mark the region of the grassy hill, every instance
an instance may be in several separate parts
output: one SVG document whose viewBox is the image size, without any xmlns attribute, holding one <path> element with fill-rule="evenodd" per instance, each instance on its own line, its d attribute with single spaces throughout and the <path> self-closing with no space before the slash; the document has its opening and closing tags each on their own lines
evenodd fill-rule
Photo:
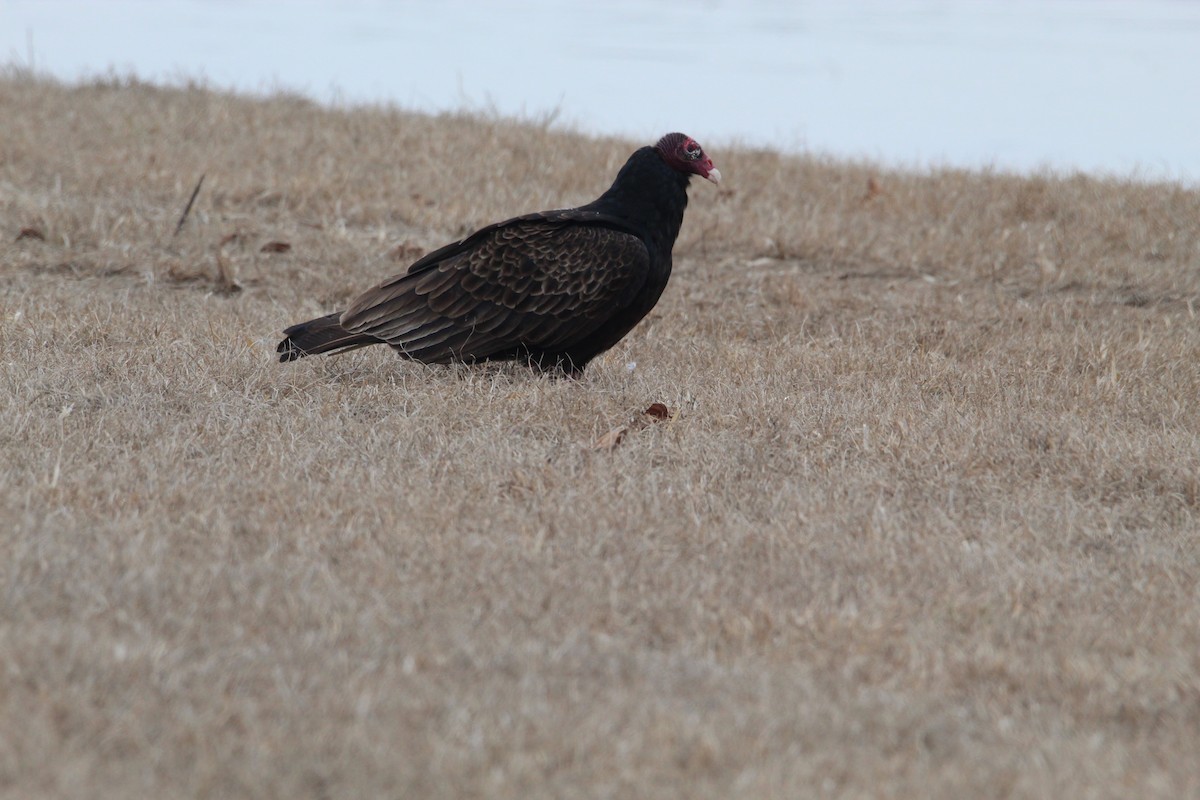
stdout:
<svg viewBox="0 0 1200 800">
<path fill-rule="evenodd" d="M 1050 175 L 1026 177 L 948 170 L 922 174 L 719 146 L 697 131 L 726 180 L 694 184 L 671 285 L 652 316 L 576 381 L 545 378 L 517 365 L 435 368 L 401 361 L 384 347 L 280 366 L 272 353 L 282 327 L 332 309 L 436 246 L 499 218 L 593 199 L 639 142 L 598 139 L 503 119 L 422 116 L 389 109 L 330 110 L 292 97 L 251 98 L 117 82 L 71 87 L 9 73 L 0 91 L 0 794 L 23 797 L 1186 797 L 1200 792 L 1200 192 L 1169 185 Z M 175 225 L 201 174 L 206 178 L 178 236 Z M 670 409 L 666 421 L 642 414 L 654 402 Z"/>
</svg>

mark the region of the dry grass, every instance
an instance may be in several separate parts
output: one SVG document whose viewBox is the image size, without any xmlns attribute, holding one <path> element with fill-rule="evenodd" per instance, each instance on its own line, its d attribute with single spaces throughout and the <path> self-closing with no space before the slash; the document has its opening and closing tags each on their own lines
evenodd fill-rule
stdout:
<svg viewBox="0 0 1200 800">
<path fill-rule="evenodd" d="M 634 146 L 499 120 L 423 117 L 386 110 L 329 111 L 286 96 L 256 101 L 203 91 L 114 84 L 68 88 L 12 74 L 0 81 L 0 471 L 0 675 L 0 790 L 8 797 L 1179 797 L 1200 795 L 1200 322 L 1200 194 L 1173 186 L 954 172 L 914 175 L 710 145 L 727 184 L 694 186 L 672 286 L 651 318 L 577 382 L 540 377 L 518 366 L 435 369 L 402 362 L 382 348 L 284 366 L 270 358 L 279 328 L 332 307 L 401 266 L 388 252 L 428 248 L 497 217 L 591 199 Z M 677 416 L 635 429 L 611 452 L 589 445 L 656 401 Z M 208 178 L 179 238 L 170 233 L 200 173 Z"/>
</svg>

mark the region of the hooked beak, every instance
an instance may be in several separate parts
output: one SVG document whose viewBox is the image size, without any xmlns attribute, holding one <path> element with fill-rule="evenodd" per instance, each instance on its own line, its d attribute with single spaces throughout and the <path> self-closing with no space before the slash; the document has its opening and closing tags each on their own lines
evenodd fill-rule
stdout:
<svg viewBox="0 0 1200 800">
<path fill-rule="evenodd" d="M 703 177 L 707 180 L 715 184 L 719 184 L 721 177 L 720 171 L 717 168 L 713 167 Z"/>
</svg>

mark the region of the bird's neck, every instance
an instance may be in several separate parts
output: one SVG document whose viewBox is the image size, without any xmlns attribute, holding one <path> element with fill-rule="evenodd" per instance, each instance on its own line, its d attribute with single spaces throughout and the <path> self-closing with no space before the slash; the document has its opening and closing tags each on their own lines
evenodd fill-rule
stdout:
<svg viewBox="0 0 1200 800">
<path fill-rule="evenodd" d="M 594 209 L 620 218 L 645 237 L 654 240 L 654 244 L 668 256 L 679 232 L 687 203 L 688 175 L 676 171 L 668 166 L 652 147 L 643 147 L 633 154 L 619 172 L 611 187 L 591 205 Z"/>
</svg>

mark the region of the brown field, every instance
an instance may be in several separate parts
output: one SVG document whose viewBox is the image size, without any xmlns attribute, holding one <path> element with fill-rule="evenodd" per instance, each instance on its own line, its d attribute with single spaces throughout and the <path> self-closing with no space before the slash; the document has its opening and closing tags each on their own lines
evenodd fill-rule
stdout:
<svg viewBox="0 0 1200 800">
<path fill-rule="evenodd" d="M 428 249 L 501 217 L 593 199 L 638 142 L 597 139 L 510 119 L 420 116 L 387 109 L 330 110 L 287 96 L 248 100 L 196 88 L 165 90 L 120 81 L 70 88 L 9 71 L 0 83 L 0 795 L 8 797 L 410 797 L 415 798 L 1198 797 L 1200 785 L 1200 191 L 1081 176 L 1022 177 L 947 170 L 920 174 L 722 146 L 695 129 L 726 178 L 720 188 L 696 181 L 668 292 L 650 318 L 577 381 L 546 378 L 517 365 L 435 368 L 400 361 L 385 347 L 280 366 L 272 356 L 281 327 L 335 308 Z M 181 233 L 171 234 L 200 174 L 207 177 Z M 621 424 L 630 430 L 611 451 L 592 444 Z M 660 401 L 672 418 L 652 423 L 640 413 Z"/>
</svg>

